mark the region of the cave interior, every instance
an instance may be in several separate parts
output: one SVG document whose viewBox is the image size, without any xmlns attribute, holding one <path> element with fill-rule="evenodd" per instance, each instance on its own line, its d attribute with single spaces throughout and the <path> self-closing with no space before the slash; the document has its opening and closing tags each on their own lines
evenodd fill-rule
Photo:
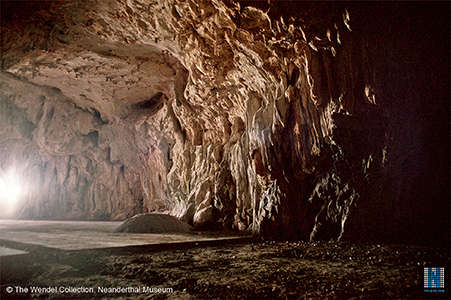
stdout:
<svg viewBox="0 0 451 300">
<path fill-rule="evenodd" d="M 36 294 L 45 297 L 160 299 L 208 299 L 393 298 L 448 297 L 450 257 L 449 132 L 449 2 L 401 2 L 253 1 L 223 0 L 86 0 L 16 1 L 1 1 L 0 142 L 0 296 L 26 298 Z M 443 268 L 445 281 L 431 289 L 425 275 L 429 267 Z M 162 289 L 157 293 L 143 286 Z"/>
</svg>

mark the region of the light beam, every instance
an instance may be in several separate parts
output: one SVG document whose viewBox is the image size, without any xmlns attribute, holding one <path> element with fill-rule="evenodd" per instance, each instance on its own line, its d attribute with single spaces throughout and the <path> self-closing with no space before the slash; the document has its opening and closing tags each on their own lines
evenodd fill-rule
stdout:
<svg viewBox="0 0 451 300">
<path fill-rule="evenodd" d="M 10 171 L 8 173 L 0 175 L 0 215 L 11 214 L 15 209 L 21 194 L 21 186 L 19 180 L 14 172 Z"/>
</svg>

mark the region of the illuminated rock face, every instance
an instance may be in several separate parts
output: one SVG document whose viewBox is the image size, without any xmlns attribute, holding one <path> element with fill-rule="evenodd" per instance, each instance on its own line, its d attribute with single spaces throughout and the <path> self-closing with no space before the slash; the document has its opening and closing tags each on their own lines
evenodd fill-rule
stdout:
<svg viewBox="0 0 451 300">
<path fill-rule="evenodd" d="M 447 158 L 448 149 L 438 142 L 447 136 L 446 126 L 447 114 L 441 108 L 446 102 L 446 49 L 438 47 L 441 38 L 447 38 L 446 29 L 430 35 L 448 21 L 439 14 L 441 7 L 406 7 L 402 5 L 355 7 L 292 4 L 261 9 L 228 1 L 93 1 L 88 5 L 75 1 L 31 5 L 28 11 L 7 5 L 8 17 L 2 28 L 4 35 L 3 67 L 0 76 L 2 166 L 17 165 L 28 187 L 18 212 L 18 217 L 74 219 L 122 219 L 140 212 L 168 212 L 200 228 L 232 228 L 251 231 L 275 238 L 331 239 L 341 238 L 427 238 L 426 232 L 439 232 L 447 221 L 429 226 L 429 220 L 446 220 L 447 166 L 439 161 Z M 418 17 L 435 15 L 431 20 Z M 418 41 L 427 38 L 428 44 Z"/>
</svg>

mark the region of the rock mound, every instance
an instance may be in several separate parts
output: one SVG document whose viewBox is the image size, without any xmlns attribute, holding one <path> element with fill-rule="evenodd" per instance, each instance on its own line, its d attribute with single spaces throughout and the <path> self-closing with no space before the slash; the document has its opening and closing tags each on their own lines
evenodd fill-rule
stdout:
<svg viewBox="0 0 451 300">
<path fill-rule="evenodd" d="M 172 216 L 164 214 L 138 214 L 124 221 L 120 226 L 116 228 L 115 232 L 143 233 L 191 233 L 191 226 L 188 224 Z"/>
</svg>

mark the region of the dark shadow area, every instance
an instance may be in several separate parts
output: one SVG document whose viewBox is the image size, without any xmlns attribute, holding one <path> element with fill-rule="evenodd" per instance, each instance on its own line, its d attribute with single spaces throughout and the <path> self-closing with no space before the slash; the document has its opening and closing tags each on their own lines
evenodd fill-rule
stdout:
<svg viewBox="0 0 451 300">
<path fill-rule="evenodd" d="M 7 299 L 28 299 L 30 292 L 5 292 L 7 287 L 57 287 L 56 291 L 34 293 L 39 298 L 78 299 L 134 297 L 148 297 L 150 293 L 131 290 L 105 294 L 102 289 L 117 287 L 151 287 L 170 288 L 170 292 L 161 294 L 158 298 L 233 299 L 296 299 L 300 296 L 306 297 L 369 298 L 430 298 L 423 291 L 423 267 L 433 265 L 447 266 L 446 249 L 413 246 L 325 242 L 320 243 L 244 241 L 197 243 L 175 245 L 162 245 L 158 247 L 138 247 L 74 251 L 58 251 L 0 240 L 0 246 L 18 247 L 31 252 L 28 256 L 1 258 L 1 296 Z M 61 287 L 71 287 L 91 289 L 83 292 L 65 293 L 57 291 Z M 447 293 L 433 297 L 446 299 Z"/>
</svg>

